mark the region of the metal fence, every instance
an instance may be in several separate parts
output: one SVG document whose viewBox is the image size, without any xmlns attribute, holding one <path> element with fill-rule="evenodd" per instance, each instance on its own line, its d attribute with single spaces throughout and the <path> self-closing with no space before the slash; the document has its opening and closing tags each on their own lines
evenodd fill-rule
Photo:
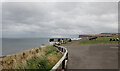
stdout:
<svg viewBox="0 0 120 71">
<path fill-rule="evenodd" d="M 52 71 L 56 71 L 60 66 L 61 64 L 62 66 L 62 70 L 65 70 L 67 65 L 68 57 L 68 52 L 66 48 L 62 46 L 54 45 L 63 55 L 63 56 L 56 64 L 51 70 Z"/>
</svg>

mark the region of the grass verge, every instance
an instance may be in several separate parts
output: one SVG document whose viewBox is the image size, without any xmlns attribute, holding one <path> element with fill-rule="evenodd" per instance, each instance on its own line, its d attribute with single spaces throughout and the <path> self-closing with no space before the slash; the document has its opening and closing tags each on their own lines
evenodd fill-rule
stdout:
<svg viewBox="0 0 120 71">
<path fill-rule="evenodd" d="M 88 39 L 82 40 L 76 43 L 79 44 L 101 44 L 99 43 L 103 44 L 107 44 L 108 43 L 109 44 L 116 43 L 117 45 L 118 41 L 108 41 L 112 38 L 112 39 L 115 38 L 116 40 L 117 36 L 115 36 L 113 37 L 100 37 L 95 40 L 90 40 Z"/>
<path fill-rule="evenodd" d="M 55 47 L 51 46 L 48 46 L 40 48 L 36 48 L 29 50 L 27 50 L 18 54 L 15 55 L 2 58 L 1 64 L 2 62 L 2 67 L 0 67 L 0 68 L 5 69 L 41 69 L 50 70 L 59 60 L 62 56 L 62 55 Z"/>
</svg>

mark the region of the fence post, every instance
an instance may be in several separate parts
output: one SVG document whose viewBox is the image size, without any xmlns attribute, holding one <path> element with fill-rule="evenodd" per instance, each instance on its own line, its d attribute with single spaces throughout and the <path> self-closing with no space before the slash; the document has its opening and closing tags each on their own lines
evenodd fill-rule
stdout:
<svg viewBox="0 0 120 71">
<path fill-rule="evenodd" d="M 62 51 L 63 53 L 63 49 L 62 47 Z"/>
<path fill-rule="evenodd" d="M 62 69 L 65 69 L 65 58 L 62 63 Z"/>
<path fill-rule="evenodd" d="M 66 55 L 66 60 L 68 60 L 68 52 Z"/>
</svg>

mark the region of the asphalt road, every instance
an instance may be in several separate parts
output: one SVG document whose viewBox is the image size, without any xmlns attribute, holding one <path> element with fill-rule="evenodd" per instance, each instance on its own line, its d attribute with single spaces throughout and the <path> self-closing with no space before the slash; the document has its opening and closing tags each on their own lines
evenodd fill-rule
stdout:
<svg viewBox="0 0 120 71">
<path fill-rule="evenodd" d="M 69 69 L 118 69 L 118 49 L 117 44 L 97 44 L 91 45 L 93 44 L 87 45 L 70 45 L 76 42 L 71 42 L 73 43 L 69 43 L 64 45 L 63 46 L 67 47 L 69 55 L 68 68 Z"/>
</svg>

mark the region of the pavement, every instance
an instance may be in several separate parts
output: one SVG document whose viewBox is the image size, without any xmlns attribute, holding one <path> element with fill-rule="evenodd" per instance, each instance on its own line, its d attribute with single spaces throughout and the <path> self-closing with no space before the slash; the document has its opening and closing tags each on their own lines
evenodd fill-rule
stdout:
<svg viewBox="0 0 120 71">
<path fill-rule="evenodd" d="M 67 49 L 69 54 L 69 57 L 68 64 L 67 68 L 70 69 L 118 69 L 118 45 L 116 44 L 95 44 L 79 45 L 70 45 L 76 42 L 79 42 L 77 41 L 73 41 L 73 42 L 66 44 L 62 45 L 68 48 Z"/>
</svg>

